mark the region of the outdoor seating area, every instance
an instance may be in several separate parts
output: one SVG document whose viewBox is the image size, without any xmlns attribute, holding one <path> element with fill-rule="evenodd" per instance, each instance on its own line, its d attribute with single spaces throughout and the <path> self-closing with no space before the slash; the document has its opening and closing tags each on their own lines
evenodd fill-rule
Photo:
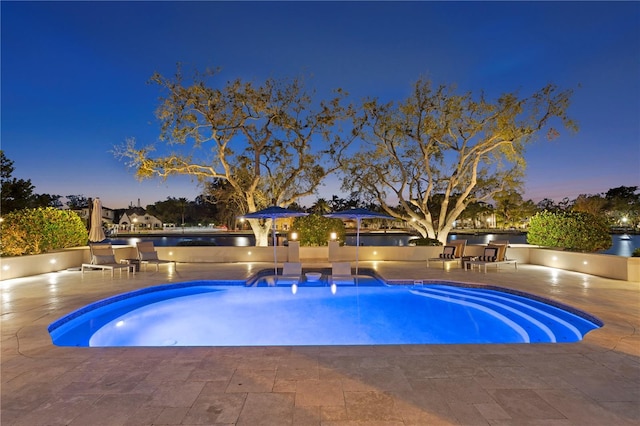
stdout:
<svg viewBox="0 0 640 426">
<path fill-rule="evenodd" d="M 174 271 L 176 267 L 176 262 L 172 260 L 163 260 L 158 258 L 158 254 L 154 246 L 153 242 L 147 241 L 142 242 L 136 242 L 137 255 L 140 265 L 144 265 L 145 271 L 148 264 L 154 264 L 156 267 L 156 271 L 159 271 L 159 266 L 163 264 L 173 265 Z"/>
<path fill-rule="evenodd" d="M 443 252 L 436 258 L 427 258 L 427 267 L 429 267 L 430 263 L 437 262 L 441 263 L 443 270 L 449 264 L 453 263 L 462 266 L 463 259 L 466 246 L 468 240 L 461 239 L 463 240 L 454 240 L 447 243 L 443 248 Z"/>
<path fill-rule="evenodd" d="M 354 285 L 354 276 L 352 275 L 350 262 L 333 262 L 332 265 L 332 272 L 330 280 L 332 284 L 341 285 Z"/>
<path fill-rule="evenodd" d="M 494 267 L 497 269 L 502 265 L 509 264 L 513 264 L 515 269 L 517 270 L 517 259 L 507 259 L 506 254 L 509 243 L 508 241 L 497 240 L 495 241 L 491 241 L 484 249 L 483 255 L 477 257 L 471 258 L 465 262 L 465 269 L 470 268 L 472 271 L 476 266 L 479 270 L 483 268 L 485 273 L 487 272 L 487 267 Z"/>
<path fill-rule="evenodd" d="M 282 275 L 277 277 L 276 277 L 278 285 L 288 285 L 297 284 L 301 282 L 302 276 L 302 264 L 299 262 L 286 262 L 283 264 Z"/>
<path fill-rule="evenodd" d="M 111 277 L 115 276 L 113 271 L 118 270 L 121 276 L 123 270 L 126 270 L 128 275 L 130 273 L 135 274 L 135 265 L 128 263 L 124 263 L 116 261 L 115 253 L 111 244 L 90 244 L 90 253 L 91 259 L 90 263 L 83 263 L 81 266 L 81 272 L 84 274 L 86 270 L 93 270 L 97 269 L 103 272 L 107 270 L 111 272 Z"/>
</svg>

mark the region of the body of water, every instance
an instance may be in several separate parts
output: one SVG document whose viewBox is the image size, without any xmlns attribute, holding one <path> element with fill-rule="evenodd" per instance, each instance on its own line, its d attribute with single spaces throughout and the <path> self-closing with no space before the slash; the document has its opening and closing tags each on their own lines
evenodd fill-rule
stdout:
<svg viewBox="0 0 640 426">
<path fill-rule="evenodd" d="M 163 236 L 157 235 L 142 235 L 138 237 L 113 237 L 105 241 L 114 244 L 134 244 L 138 241 L 153 241 L 156 246 L 177 246 L 180 241 L 196 241 L 211 242 L 218 246 L 255 246 L 255 237 L 251 234 L 239 234 L 221 232 L 207 235 L 191 234 Z M 406 233 L 365 233 L 360 235 L 360 246 L 405 246 L 410 245 L 410 241 L 416 237 Z M 512 244 L 527 244 L 526 234 L 449 234 L 449 240 L 466 239 L 469 245 L 486 244 L 493 240 L 507 240 Z M 628 235 L 629 239 L 623 239 L 621 235 L 611 235 L 612 241 L 612 247 L 600 253 L 629 257 L 635 249 L 640 247 L 640 235 Z M 346 238 L 346 245 L 356 245 L 356 235 L 348 234 Z"/>
<path fill-rule="evenodd" d="M 581 340 L 586 333 L 601 326 L 583 316 L 521 295 L 480 288 L 468 288 L 445 285 L 413 286 L 387 286 L 371 277 L 366 285 L 339 286 L 337 291 L 330 291 L 327 285 L 302 282 L 296 292 L 290 286 L 264 287 L 249 287 L 212 281 L 163 286 L 125 294 L 86 307 L 52 324 L 49 329 L 54 344 L 61 346 L 125 347 L 130 346 L 266 346 L 335 345 L 441 344 L 492 343 L 541 343 L 574 342 Z"/>
</svg>

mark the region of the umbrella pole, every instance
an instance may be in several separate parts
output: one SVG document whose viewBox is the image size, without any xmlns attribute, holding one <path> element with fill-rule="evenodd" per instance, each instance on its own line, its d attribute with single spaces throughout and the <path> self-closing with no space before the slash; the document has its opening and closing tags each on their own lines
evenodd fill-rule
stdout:
<svg viewBox="0 0 640 426">
<path fill-rule="evenodd" d="M 357 217 L 357 229 L 356 250 L 356 284 L 358 279 L 359 261 L 359 256 L 360 236 L 360 231 L 361 219 Z"/>
<path fill-rule="evenodd" d="M 86 225 L 88 231 L 90 232 L 92 227 L 92 222 L 93 204 L 93 200 L 92 198 L 88 198 L 88 217 Z"/>
<path fill-rule="evenodd" d="M 276 237 L 275 218 L 276 217 L 272 218 L 272 234 L 274 250 L 274 274 L 276 278 L 275 278 L 277 281 L 277 254 Z"/>
</svg>

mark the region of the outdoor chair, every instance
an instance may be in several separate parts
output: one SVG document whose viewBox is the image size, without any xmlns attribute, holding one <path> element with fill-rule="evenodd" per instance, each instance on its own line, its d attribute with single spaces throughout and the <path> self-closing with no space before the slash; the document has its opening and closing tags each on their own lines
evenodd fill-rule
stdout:
<svg viewBox="0 0 640 426">
<path fill-rule="evenodd" d="M 121 277 L 122 273 L 122 269 L 126 269 L 128 275 L 131 272 L 135 274 L 135 265 L 120 263 L 116 261 L 113 247 L 109 244 L 89 244 L 91 258 L 90 263 L 83 263 L 81 266 L 82 275 L 88 269 L 92 270 L 95 269 L 99 269 L 104 273 L 105 270 L 110 270 L 112 278 L 114 275 L 114 270 L 118 270 Z"/>
<path fill-rule="evenodd" d="M 495 241 L 490 241 L 484 250 L 483 255 L 468 261 L 467 264 L 472 270 L 476 265 L 479 269 L 483 267 L 486 274 L 488 266 L 495 266 L 497 270 L 500 265 L 509 264 L 513 264 L 517 271 L 517 263 L 516 259 L 510 259 L 506 258 L 506 253 L 508 246 L 508 241 L 497 240 Z"/>
<path fill-rule="evenodd" d="M 154 243 L 150 241 L 145 242 L 138 242 L 136 246 L 137 250 L 137 258 L 141 266 L 144 264 L 145 271 L 148 264 L 156 264 L 156 271 L 159 271 L 159 264 L 173 264 L 175 271 L 176 269 L 176 262 L 173 260 L 163 260 L 158 258 L 158 254 L 154 247 Z"/>
<path fill-rule="evenodd" d="M 450 263 L 459 263 L 462 267 L 462 262 L 467 242 L 467 240 L 455 240 L 448 243 L 444 246 L 443 251 L 437 258 L 427 258 L 427 267 L 429 267 L 431 262 L 441 262 L 444 270 L 445 266 Z"/>
<path fill-rule="evenodd" d="M 338 285 L 354 285 L 354 278 L 351 272 L 351 266 L 349 262 L 333 262 L 332 265 L 332 270 L 331 283 Z"/>
<path fill-rule="evenodd" d="M 288 285 L 297 284 L 301 281 L 302 271 L 302 266 L 300 262 L 286 262 L 283 264 L 282 275 L 278 277 L 276 277 L 278 285 Z"/>
</svg>

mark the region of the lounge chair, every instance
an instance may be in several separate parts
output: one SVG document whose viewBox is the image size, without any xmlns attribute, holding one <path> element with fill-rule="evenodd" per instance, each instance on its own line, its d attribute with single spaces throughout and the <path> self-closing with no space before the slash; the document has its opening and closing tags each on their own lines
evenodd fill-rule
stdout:
<svg viewBox="0 0 640 426">
<path fill-rule="evenodd" d="M 517 263 L 516 259 L 510 259 L 506 258 L 506 253 L 508 246 L 508 241 L 497 240 L 495 241 L 490 241 L 484 250 L 483 255 L 469 261 L 467 263 L 472 270 L 477 265 L 479 269 L 484 266 L 484 271 L 486 274 L 488 266 L 495 266 L 497 270 L 501 264 L 513 264 L 517 271 Z"/>
<path fill-rule="evenodd" d="M 137 250 L 137 258 L 140 264 L 145 266 L 145 271 L 148 264 L 156 264 L 156 271 L 159 271 L 159 264 L 173 264 L 175 271 L 176 267 L 176 262 L 172 260 L 163 260 L 158 258 L 158 254 L 154 247 L 154 243 L 150 241 L 145 242 L 138 242 L 136 246 Z"/>
<path fill-rule="evenodd" d="M 458 263 L 462 265 L 462 261 L 467 242 L 467 240 L 455 240 L 448 243 L 444 246 L 443 251 L 437 258 L 427 258 L 427 266 L 428 268 L 431 262 L 441 262 L 444 270 L 445 266 L 450 263 Z"/>
<path fill-rule="evenodd" d="M 354 285 L 354 277 L 351 272 L 351 266 L 349 262 L 336 262 L 332 264 L 332 275 L 330 280 L 332 284 L 341 285 Z"/>
<path fill-rule="evenodd" d="M 118 270 L 121 277 L 122 273 L 122 269 L 126 269 L 128 276 L 130 272 L 135 273 L 135 265 L 132 264 L 118 263 L 115 258 L 115 254 L 111 244 L 94 244 L 90 245 L 91 259 L 90 263 L 83 263 L 81 266 L 81 271 L 84 275 L 85 269 L 99 269 L 103 272 L 110 269 L 112 278 L 114 275 L 114 270 Z"/>
<path fill-rule="evenodd" d="M 282 275 L 277 277 L 277 285 L 286 285 L 299 284 L 301 280 L 302 274 L 302 267 L 300 262 L 285 262 L 283 265 Z"/>
</svg>

